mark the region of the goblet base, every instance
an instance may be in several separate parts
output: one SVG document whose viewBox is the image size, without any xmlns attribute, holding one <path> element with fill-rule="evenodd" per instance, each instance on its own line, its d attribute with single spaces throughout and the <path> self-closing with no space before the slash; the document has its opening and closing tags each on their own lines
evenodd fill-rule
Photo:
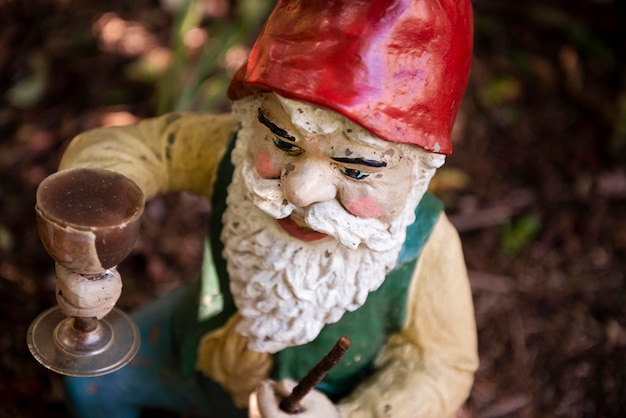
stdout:
<svg viewBox="0 0 626 418">
<path fill-rule="evenodd" d="M 86 377 L 103 375 L 116 371 L 130 362 L 136 354 L 140 345 L 140 336 L 138 328 L 130 317 L 120 310 L 114 307 L 102 320 L 94 321 L 94 326 L 87 330 L 82 330 L 74 325 L 75 318 L 67 317 L 59 307 L 55 306 L 41 313 L 31 324 L 28 330 L 27 339 L 28 346 L 34 358 L 45 367 L 53 371 L 67 376 Z"/>
</svg>

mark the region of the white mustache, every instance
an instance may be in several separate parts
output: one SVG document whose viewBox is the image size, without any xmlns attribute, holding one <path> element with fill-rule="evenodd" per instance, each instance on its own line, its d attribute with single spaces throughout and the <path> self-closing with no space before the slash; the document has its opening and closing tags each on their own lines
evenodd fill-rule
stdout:
<svg viewBox="0 0 626 418">
<path fill-rule="evenodd" d="M 243 162 L 242 173 L 248 196 L 255 205 L 264 212 L 276 219 L 282 219 L 288 217 L 294 210 L 297 207 L 286 200 L 282 191 L 280 180 L 270 179 L 266 179 L 260 176 L 250 162 L 246 157 Z"/>
<path fill-rule="evenodd" d="M 383 223 L 376 219 L 356 217 L 345 210 L 336 199 L 326 202 L 315 204 L 308 208 L 305 213 L 305 222 L 314 230 L 325 233 L 332 236 L 345 246 L 352 249 L 356 248 L 362 243 L 374 251 L 386 251 L 397 245 L 396 241 L 392 239 L 392 234 L 390 226 Z"/>
<path fill-rule="evenodd" d="M 335 199 L 313 204 L 305 208 L 299 208 L 288 201 L 284 196 L 280 180 L 276 179 L 265 179 L 258 174 L 249 159 L 245 159 L 242 170 L 244 182 L 250 199 L 257 207 L 270 216 L 276 219 L 281 219 L 289 216 L 295 211 L 306 223 L 310 229 L 330 235 L 347 248 L 356 249 L 362 244 L 374 251 L 386 251 L 398 245 L 398 238 L 393 239 L 394 234 L 399 232 L 396 223 L 387 224 L 372 218 L 360 218 L 350 213 Z"/>
</svg>

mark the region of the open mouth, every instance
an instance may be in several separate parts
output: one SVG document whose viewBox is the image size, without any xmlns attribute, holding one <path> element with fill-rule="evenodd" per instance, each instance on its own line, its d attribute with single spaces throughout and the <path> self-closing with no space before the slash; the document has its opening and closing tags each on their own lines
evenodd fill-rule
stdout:
<svg viewBox="0 0 626 418">
<path fill-rule="evenodd" d="M 328 235 L 311 229 L 307 227 L 303 219 L 295 214 L 292 214 L 285 218 L 277 220 L 277 223 L 288 233 L 292 236 L 306 242 L 316 241 L 327 237 Z"/>
</svg>

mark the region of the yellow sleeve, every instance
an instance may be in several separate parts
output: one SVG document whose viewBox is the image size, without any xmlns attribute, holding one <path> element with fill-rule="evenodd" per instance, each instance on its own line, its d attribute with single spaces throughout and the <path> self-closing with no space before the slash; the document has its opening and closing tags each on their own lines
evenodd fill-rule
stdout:
<svg viewBox="0 0 626 418">
<path fill-rule="evenodd" d="M 107 169 L 121 173 L 132 179 L 141 187 L 147 199 L 169 191 L 187 191 L 206 196 L 211 195 L 218 165 L 226 150 L 228 139 L 237 125 L 229 115 L 217 115 L 186 113 L 173 113 L 156 118 L 151 118 L 130 126 L 98 128 L 82 133 L 72 140 L 62 158 L 59 169 L 61 170 L 73 167 L 95 167 Z"/>
<path fill-rule="evenodd" d="M 376 361 L 377 372 L 338 405 L 343 418 L 405 417 L 424 418 L 441 418 L 454 416 L 469 395 L 478 361 L 476 328 L 470 287 L 460 241 L 458 234 L 445 215 L 441 215 L 419 259 L 413 278 L 408 303 L 408 318 L 404 329 L 391 337 Z"/>
</svg>

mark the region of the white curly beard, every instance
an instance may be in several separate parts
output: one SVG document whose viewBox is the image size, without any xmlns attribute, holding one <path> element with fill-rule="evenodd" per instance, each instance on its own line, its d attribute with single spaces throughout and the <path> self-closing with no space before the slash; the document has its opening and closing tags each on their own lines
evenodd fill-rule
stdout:
<svg viewBox="0 0 626 418">
<path fill-rule="evenodd" d="M 223 218 L 224 227 L 221 235 L 233 297 L 242 319 L 235 330 L 248 339 L 248 347 L 254 351 L 275 353 L 287 347 L 305 344 L 315 339 L 325 324 L 337 322 L 345 312 L 355 310 L 363 304 L 370 292 L 377 289 L 394 265 L 405 238 L 406 227 L 414 221 L 414 209 L 421 198 L 434 171 L 429 173 L 424 187 L 415 188 L 408 198 L 402 214 L 390 224 L 384 224 L 375 219 L 356 218 L 335 201 L 314 204 L 306 208 L 297 208 L 287 203 L 282 193 L 279 180 L 267 180 L 258 175 L 246 150 L 252 133 L 245 123 L 240 131 L 232 158 L 235 169 L 233 179 L 228 189 L 227 208 Z M 312 229 L 326 233 L 330 236 L 319 241 L 307 242 L 292 237 L 277 224 L 276 219 L 288 216 L 293 209 L 298 212 Z"/>
</svg>

